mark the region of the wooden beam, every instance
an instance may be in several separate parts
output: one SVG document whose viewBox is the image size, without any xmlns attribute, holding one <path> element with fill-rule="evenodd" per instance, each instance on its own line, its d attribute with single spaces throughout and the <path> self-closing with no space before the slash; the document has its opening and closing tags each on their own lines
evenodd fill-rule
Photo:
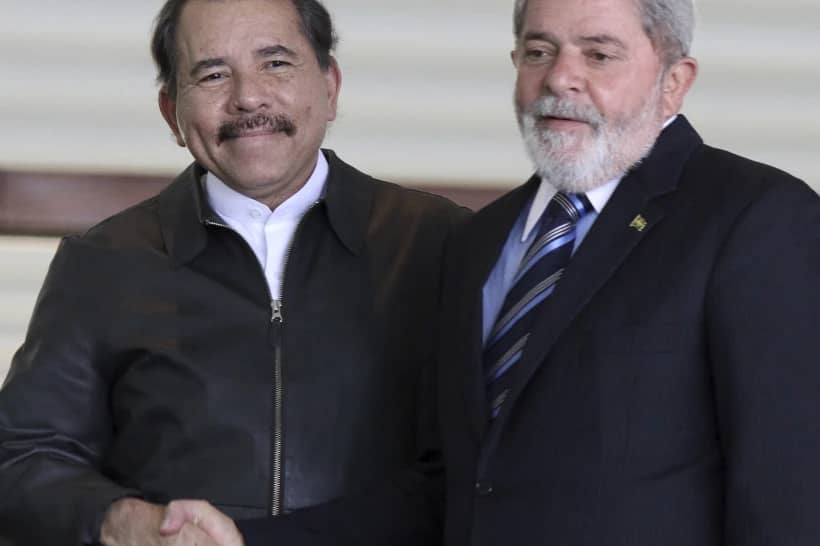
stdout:
<svg viewBox="0 0 820 546">
<path fill-rule="evenodd" d="M 96 223 L 159 192 L 171 181 L 171 177 L 89 173 L 58 173 L 23 171 L 0 171 L 0 233 L 9 234 L 54 236 L 82 232 Z M 460 204 L 475 210 L 486 204 L 505 191 L 500 188 L 482 188 L 441 184 L 433 187 L 426 186 L 420 189 L 445 196 Z M 416 184 L 405 183 L 409 187 L 420 187 Z"/>
</svg>

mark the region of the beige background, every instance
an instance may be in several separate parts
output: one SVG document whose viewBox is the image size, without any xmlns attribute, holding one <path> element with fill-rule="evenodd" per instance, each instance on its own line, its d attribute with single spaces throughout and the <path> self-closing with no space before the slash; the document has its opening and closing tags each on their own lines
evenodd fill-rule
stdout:
<svg viewBox="0 0 820 546">
<path fill-rule="evenodd" d="M 328 0 L 342 38 L 339 56 L 344 75 L 340 117 L 333 127 L 327 143 L 347 160 L 378 176 L 429 183 L 459 183 L 514 186 L 530 173 L 511 113 L 512 68 L 507 54 L 511 47 L 511 0 Z M 173 174 L 189 161 L 186 151 L 175 147 L 156 109 L 152 67 L 147 45 L 152 20 L 161 0 L 0 0 L 0 168 L 67 169 Z M 820 2 L 813 0 L 700 0 L 694 55 L 701 60 L 701 76 L 683 109 L 708 142 L 789 170 L 820 190 L 820 33 Z M 0 378 L 22 336 L 36 293 L 56 244 L 53 240 L 3 238 L 0 247 Z"/>
</svg>

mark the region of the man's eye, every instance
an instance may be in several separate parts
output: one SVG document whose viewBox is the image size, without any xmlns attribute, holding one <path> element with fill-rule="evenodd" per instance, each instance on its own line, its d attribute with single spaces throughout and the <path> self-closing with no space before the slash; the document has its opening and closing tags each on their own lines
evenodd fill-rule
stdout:
<svg viewBox="0 0 820 546">
<path fill-rule="evenodd" d="M 290 64 L 289 62 L 281 60 L 271 60 L 266 63 L 267 68 L 275 69 L 287 66 L 291 65 Z"/>
<path fill-rule="evenodd" d="M 605 53 L 595 51 L 597 52 L 591 52 L 588 56 L 593 60 L 600 63 L 604 63 L 613 59 L 614 57 Z"/>
<path fill-rule="evenodd" d="M 548 62 L 551 57 L 550 53 L 548 51 L 541 49 L 525 49 L 523 53 L 523 58 L 525 63 L 530 64 L 538 64 Z"/>
<path fill-rule="evenodd" d="M 204 76 L 198 80 L 202 83 L 216 82 L 224 79 L 225 75 L 222 73 L 211 73 Z"/>
</svg>

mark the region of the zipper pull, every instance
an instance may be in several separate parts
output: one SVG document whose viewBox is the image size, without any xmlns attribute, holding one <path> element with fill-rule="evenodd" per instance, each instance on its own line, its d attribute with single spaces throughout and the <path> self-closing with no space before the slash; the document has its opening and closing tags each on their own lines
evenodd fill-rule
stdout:
<svg viewBox="0 0 820 546">
<path fill-rule="evenodd" d="M 271 322 L 273 323 L 278 321 L 279 323 L 283 322 L 282 304 L 281 300 L 273 299 L 271 302 L 271 309 L 272 313 L 271 318 Z"/>
</svg>

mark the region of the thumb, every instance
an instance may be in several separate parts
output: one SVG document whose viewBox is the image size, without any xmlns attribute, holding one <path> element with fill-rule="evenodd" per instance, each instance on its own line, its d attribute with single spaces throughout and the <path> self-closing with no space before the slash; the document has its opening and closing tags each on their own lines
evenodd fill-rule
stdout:
<svg viewBox="0 0 820 546">
<path fill-rule="evenodd" d="M 197 526 L 208 534 L 214 541 L 223 546 L 240 546 L 244 544 L 242 537 L 235 525 L 233 520 L 205 501 L 183 500 L 172 501 L 167 507 L 165 517 L 160 529 L 161 536 L 166 536 L 178 533 L 187 522 Z"/>
<path fill-rule="evenodd" d="M 164 516 L 160 528 L 160 536 L 167 536 L 179 533 L 185 523 L 189 522 L 194 523 L 194 515 L 187 505 L 190 501 L 173 501 L 166 506 Z"/>
</svg>

